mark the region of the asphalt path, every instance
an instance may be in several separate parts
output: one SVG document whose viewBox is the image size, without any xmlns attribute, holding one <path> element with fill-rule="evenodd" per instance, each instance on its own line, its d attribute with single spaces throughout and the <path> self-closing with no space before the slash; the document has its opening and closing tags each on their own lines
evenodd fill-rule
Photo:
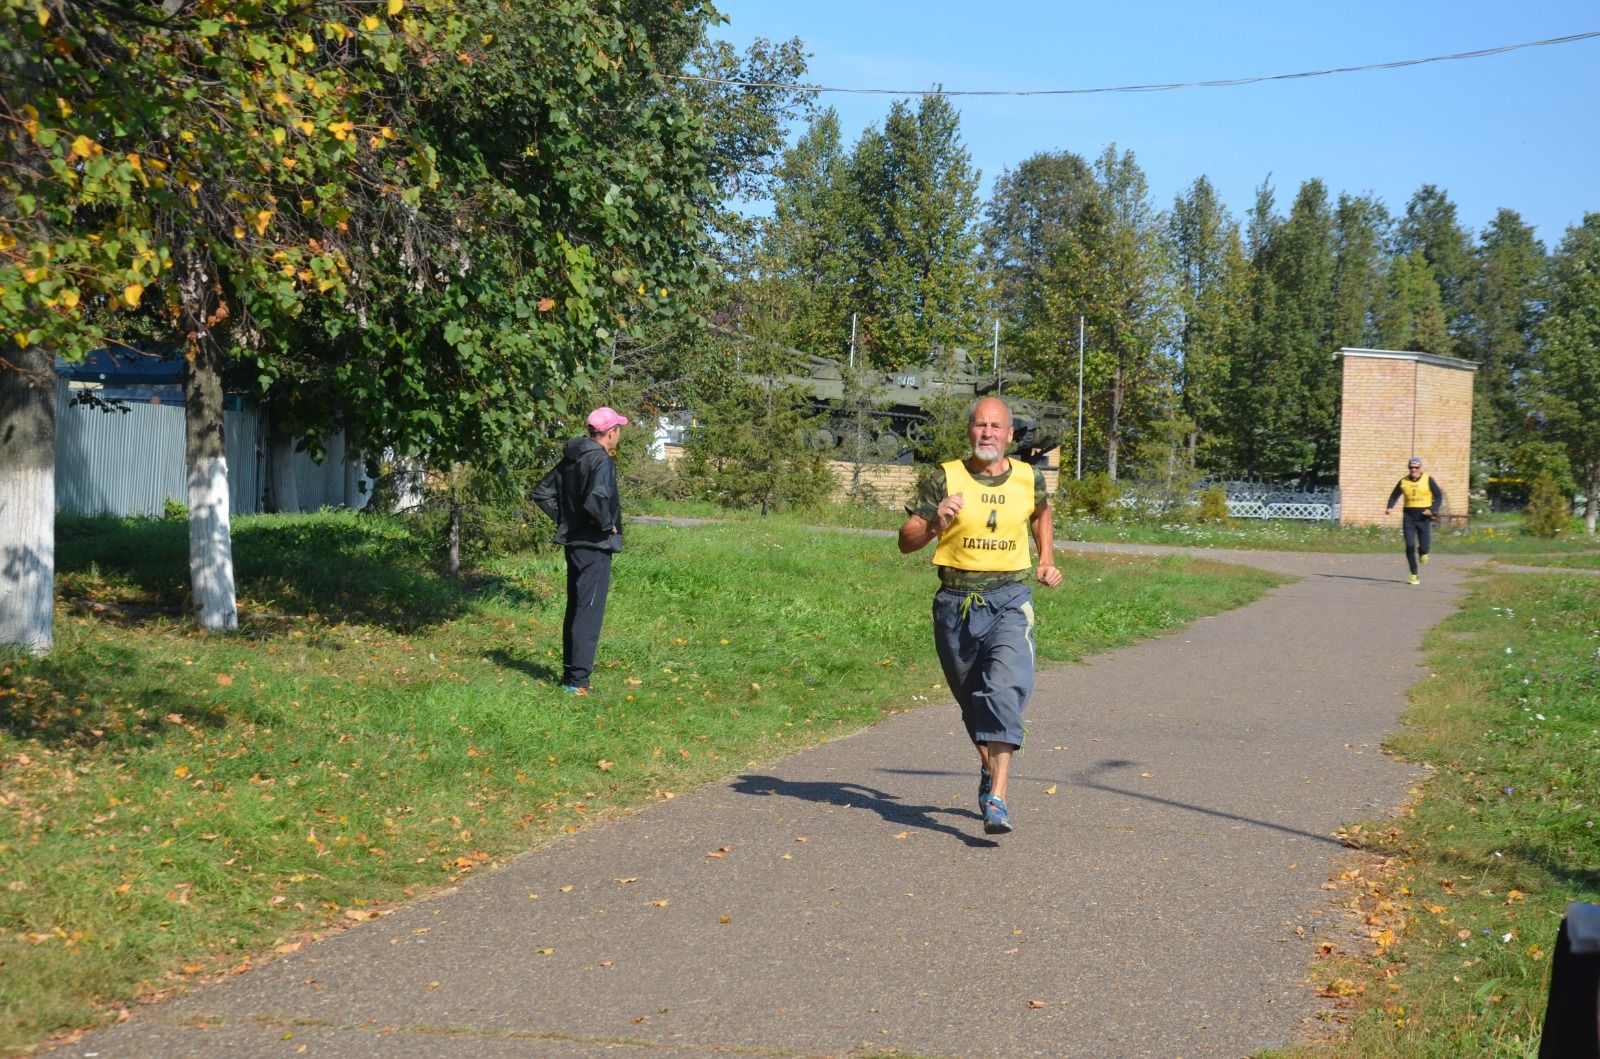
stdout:
<svg viewBox="0 0 1600 1059">
<path fill-rule="evenodd" d="M 1261 566 L 1296 578 L 1250 606 L 1200 620 L 1164 637 L 1041 673 L 1008 798 L 1018 831 L 988 839 L 975 810 L 976 760 L 948 698 L 864 731 L 574 835 L 239 976 L 136 1011 L 134 1018 L 61 1047 L 55 1054 L 94 1057 L 365 1057 L 844 1055 L 1164 1057 L 1240 1056 L 1299 1036 L 1319 1006 L 1304 974 L 1320 938 L 1345 934 L 1322 885 L 1351 854 L 1333 835 L 1342 825 L 1391 813 L 1417 775 L 1380 752 L 1422 670 L 1421 636 L 1453 609 L 1472 559 L 1439 554 L 1412 588 L 1399 555 L 1201 552 L 1204 558 Z M 1087 552 L 1152 552 L 1172 549 L 1063 544 Z"/>
</svg>

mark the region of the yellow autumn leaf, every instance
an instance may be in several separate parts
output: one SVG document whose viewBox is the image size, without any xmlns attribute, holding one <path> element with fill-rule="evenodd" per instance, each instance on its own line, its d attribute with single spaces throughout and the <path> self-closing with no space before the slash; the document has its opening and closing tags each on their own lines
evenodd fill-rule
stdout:
<svg viewBox="0 0 1600 1059">
<path fill-rule="evenodd" d="M 271 220 L 273 215 L 272 211 L 268 210 L 261 210 L 256 213 L 252 219 L 252 224 L 258 235 L 263 235 Z"/>
<path fill-rule="evenodd" d="M 363 19 L 363 28 L 370 32 L 377 29 L 381 23 L 377 16 L 369 15 Z"/>
<path fill-rule="evenodd" d="M 43 27 L 47 25 L 50 19 L 51 15 L 49 11 L 43 3 L 39 3 L 36 7 L 36 15 L 39 27 Z"/>
<path fill-rule="evenodd" d="M 387 12 L 390 17 L 397 15 L 403 8 L 404 4 L 404 0 L 388 0 L 387 7 Z"/>
<path fill-rule="evenodd" d="M 555 948 L 542 948 L 534 950 L 537 955 L 550 955 L 555 952 Z"/>
<path fill-rule="evenodd" d="M 61 297 L 62 303 L 69 309 L 76 308 L 80 300 L 80 296 L 77 290 L 70 288 L 63 291 Z"/>
<path fill-rule="evenodd" d="M 94 153 L 96 145 L 85 135 L 80 134 L 73 141 L 71 148 L 71 156 L 79 158 L 86 158 Z"/>
<path fill-rule="evenodd" d="M 187 777 L 189 773 L 189 769 L 187 765 L 178 765 L 173 771 L 173 775 L 178 778 L 183 778 Z"/>
<path fill-rule="evenodd" d="M 597 762 L 597 768 L 602 771 L 607 771 L 614 767 L 614 762 L 603 759 Z"/>
<path fill-rule="evenodd" d="M 1051 795 L 1055 795 L 1057 792 L 1057 785 L 1053 784 L 1045 790 L 1044 794 Z"/>
<path fill-rule="evenodd" d="M 234 682 L 234 677 L 226 673 L 221 673 L 216 675 L 216 683 L 221 686 L 231 686 Z"/>
<path fill-rule="evenodd" d="M 143 285 L 137 283 L 133 283 L 125 286 L 123 293 L 123 298 L 126 304 L 130 308 L 138 308 L 144 289 Z"/>
<path fill-rule="evenodd" d="M 56 102 L 59 112 L 62 118 L 70 117 L 73 112 L 73 108 L 69 102 L 63 98 L 57 96 Z"/>
<path fill-rule="evenodd" d="M 539 300 L 537 307 L 539 312 L 547 312 L 551 310 L 555 307 L 555 302 L 553 298 L 545 297 Z"/>
<path fill-rule="evenodd" d="M 561 893 L 567 893 L 572 891 L 574 887 L 570 884 L 559 888 Z"/>
<path fill-rule="evenodd" d="M 669 903 L 669 899 L 661 899 L 650 902 L 650 907 L 667 907 Z"/>
</svg>

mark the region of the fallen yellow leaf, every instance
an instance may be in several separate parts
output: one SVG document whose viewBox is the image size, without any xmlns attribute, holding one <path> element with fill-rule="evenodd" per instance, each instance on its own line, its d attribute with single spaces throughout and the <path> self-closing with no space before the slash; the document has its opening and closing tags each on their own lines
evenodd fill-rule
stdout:
<svg viewBox="0 0 1600 1059">
<path fill-rule="evenodd" d="M 549 955 L 553 954 L 555 950 L 552 948 L 541 948 L 534 951 L 539 955 Z"/>
<path fill-rule="evenodd" d="M 1057 785 L 1053 784 L 1045 790 L 1044 794 L 1051 795 L 1055 795 L 1057 792 Z"/>
<path fill-rule="evenodd" d="M 574 887 L 570 884 L 560 888 L 560 893 L 567 893 L 572 891 Z"/>
<path fill-rule="evenodd" d="M 653 907 L 667 907 L 669 903 L 669 899 L 660 899 L 648 903 Z"/>
</svg>

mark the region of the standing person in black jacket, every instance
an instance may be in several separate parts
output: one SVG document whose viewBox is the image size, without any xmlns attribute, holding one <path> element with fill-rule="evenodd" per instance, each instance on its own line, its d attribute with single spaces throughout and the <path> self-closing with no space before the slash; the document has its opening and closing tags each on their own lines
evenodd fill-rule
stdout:
<svg viewBox="0 0 1600 1059">
<path fill-rule="evenodd" d="M 1419 563 L 1426 566 L 1431 548 L 1431 521 L 1442 507 L 1444 500 L 1443 492 L 1432 476 L 1423 474 L 1421 457 L 1412 456 L 1408 462 L 1408 475 L 1398 481 L 1387 502 L 1386 513 L 1392 511 L 1394 504 L 1403 498 L 1403 528 L 1409 572 L 1409 583 L 1416 586 L 1419 582 Z"/>
<path fill-rule="evenodd" d="M 604 405 L 587 416 L 588 435 L 568 441 L 561 460 L 536 486 L 530 499 L 557 523 L 556 542 L 565 546 L 567 574 L 567 604 L 563 628 L 563 685 L 567 694 L 591 695 L 591 679 L 610 581 L 612 555 L 622 549 L 620 505 L 613 459 L 622 428 L 630 420 Z"/>
</svg>

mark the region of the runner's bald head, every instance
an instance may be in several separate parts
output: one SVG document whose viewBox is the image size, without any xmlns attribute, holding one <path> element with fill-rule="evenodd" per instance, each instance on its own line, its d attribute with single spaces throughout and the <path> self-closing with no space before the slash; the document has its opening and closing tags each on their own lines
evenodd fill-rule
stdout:
<svg viewBox="0 0 1600 1059">
<path fill-rule="evenodd" d="M 967 419 L 969 428 L 978 422 L 980 415 L 986 419 L 992 416 L 998 416 L 998 421 L 1003 428 L 1008 429 L 1012 427 L 1012 416 L 1008 405 L 999 397 L 987 396 L 975 400 L 969 408 Z"/>
</svg>

